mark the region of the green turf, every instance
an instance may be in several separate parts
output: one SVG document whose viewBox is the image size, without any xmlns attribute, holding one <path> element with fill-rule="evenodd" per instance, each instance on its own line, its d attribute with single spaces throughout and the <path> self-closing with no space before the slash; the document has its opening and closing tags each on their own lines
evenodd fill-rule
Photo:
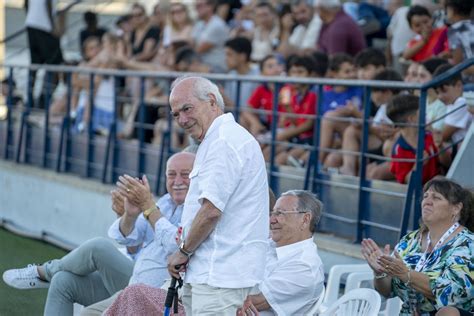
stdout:
<svg viewBox="0 0 474 316">
<path fill-rule="evenodd" d="M 30 263 L 42 263 L 50 259 L 63 257 L 67 252 L 43 242 L 26 238 L 20 237 L 0 228 L 0 272 L 2 275 L 4 271 L 11 268 L 23 267 Z M 47 289 L 29 290 L 17 290 L 9 287 L 0 279 L 0 316 L 6 316 L 19 315 L 23 316 L 36 315 L 43 315 L 44 304 L 47 293 Z"/>
</svg>

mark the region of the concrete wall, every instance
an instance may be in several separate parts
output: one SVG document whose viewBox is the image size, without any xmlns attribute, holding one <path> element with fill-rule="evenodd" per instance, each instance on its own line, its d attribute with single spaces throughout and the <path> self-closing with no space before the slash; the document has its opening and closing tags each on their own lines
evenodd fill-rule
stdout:
<svg viewBox="0 0 474 316">
<path fill-rule="evenodd" d="M 10 226 L 16 230 L 38 238 L 46 237 L 49 241 L 57 241 L 67 246 L 75 246 L 93 237 L 107 235 L 107 229 L 117 216 L 111 209 L 111 204 L 109 194 L 111 187 L 97 182 L 83 179 L 73 176 L 58 174 L 50 171 L 0 160 L 0 219 L 5 226 Z"/>
</svg>

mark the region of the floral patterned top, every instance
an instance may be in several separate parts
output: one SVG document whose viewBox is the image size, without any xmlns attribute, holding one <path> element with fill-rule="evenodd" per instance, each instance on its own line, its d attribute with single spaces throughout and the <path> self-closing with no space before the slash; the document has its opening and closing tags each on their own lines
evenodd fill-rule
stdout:
<svg viewBox="0 0 474 316">
<path fill-rule="evenodd" d="M 392 296 L 397 296 L 401 298 L 403 305 L 399 315 L 412 315 L 409 302 L 410 297 L 416 297 L 418 311 L 422 315 L 428 315 L 441 307 L 451 305 L 474 313 L 474 234 L 464 227 L 456 236 L 441 247 L 429 254 L 424 266 L 421 271 L 429 276 L 431 290 L 436 299 L 435 301 L 429 300 L 397 278 L 392 278 Z M 402 238 L 395 248 L 409 268 L 414 269 L 424 252 L 421 249 L 421 232 L 417 230 L 408 234 Z"/>
</svg>

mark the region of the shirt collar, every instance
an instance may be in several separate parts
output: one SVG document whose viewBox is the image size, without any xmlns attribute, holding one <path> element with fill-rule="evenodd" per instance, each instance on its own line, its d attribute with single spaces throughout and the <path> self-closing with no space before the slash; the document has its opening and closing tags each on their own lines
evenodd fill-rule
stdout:
<svg viewBox="0 0 474 316">
<path fill-rule="evenodd" d="M 235 122 L 235 120 L 232 113 L 227 113 L 219 116 L 212 122 L 203 139 L 203 141 L 207 138 L 215 132 L 213 131 L 217 131 L 221 125 L 228 122 L 233 121 Z"/>
<path fill-rule="evenodd" d="M 458 97 L 453 104 L 455 106 L 453 107 L 458 107 L 462 106 L 466 104 L 466 99 L 463 97 Z"/>
<path fill-rule="evenodd" d="M 309 238 L 305 240 L 304 240 L 291 244 L 285 246 L 277 247 L 276 250 L 278 260 L 279 260 L 283 259 L 304 248 L 311 244 L 315 246 L 316 248 L 316 244 L 313 242 L 313 238 Z"/>
</svg>

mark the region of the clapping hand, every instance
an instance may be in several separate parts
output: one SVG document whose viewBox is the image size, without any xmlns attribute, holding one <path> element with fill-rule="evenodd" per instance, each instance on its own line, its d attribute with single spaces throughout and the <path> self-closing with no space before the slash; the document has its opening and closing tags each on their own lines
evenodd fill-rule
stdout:
<svg viewBox="0 0 474 316">
<path fill-rule="evenodd" d="M 387 243 L 382 251 L 379 247 L 373 240 L 369 238 L 370 239 L 363 239 L 361 244 L 362 248 L 361 250 L 362 254 L 366 260 L 369 265 L 376 274 L 380 274 L 386 272 L 385 270 L 379 262 L 378 258 L 383 255 L 389 256 L 390 252 L 390 247 Z"/>
<path fill-rule="evenodd" d="M 122 196 L 118 190 L 113 190 L 109 193 L 111 193 L 112 203 L 112 210 L 120 217 L 125 213 L 124 202 L 124 196 Z"/>
<path fill-rule="evenodd" d="M 116 184 L 121 195 L 127 198 L 130 203 L 139 207 L 139 209 L 143 211 L 155 205 L 148 181 L 146 176 L 144 175 L 141 180 L 128 175 L 124 175 L 119 177 L 119 179 Z"/>
<path fill-rule="evenodd" d="M 377 260 L 378 264 L 383 268 L 385 273 L 386 273 L 390 276 L 398 278 L 404 282 L 408 282 L 408 272 L 409 270 L 405 263 L 396 251 L 394 251 L 395 256 L 391 256 L 386 254 L 381 255 Z"/>
</svg>

